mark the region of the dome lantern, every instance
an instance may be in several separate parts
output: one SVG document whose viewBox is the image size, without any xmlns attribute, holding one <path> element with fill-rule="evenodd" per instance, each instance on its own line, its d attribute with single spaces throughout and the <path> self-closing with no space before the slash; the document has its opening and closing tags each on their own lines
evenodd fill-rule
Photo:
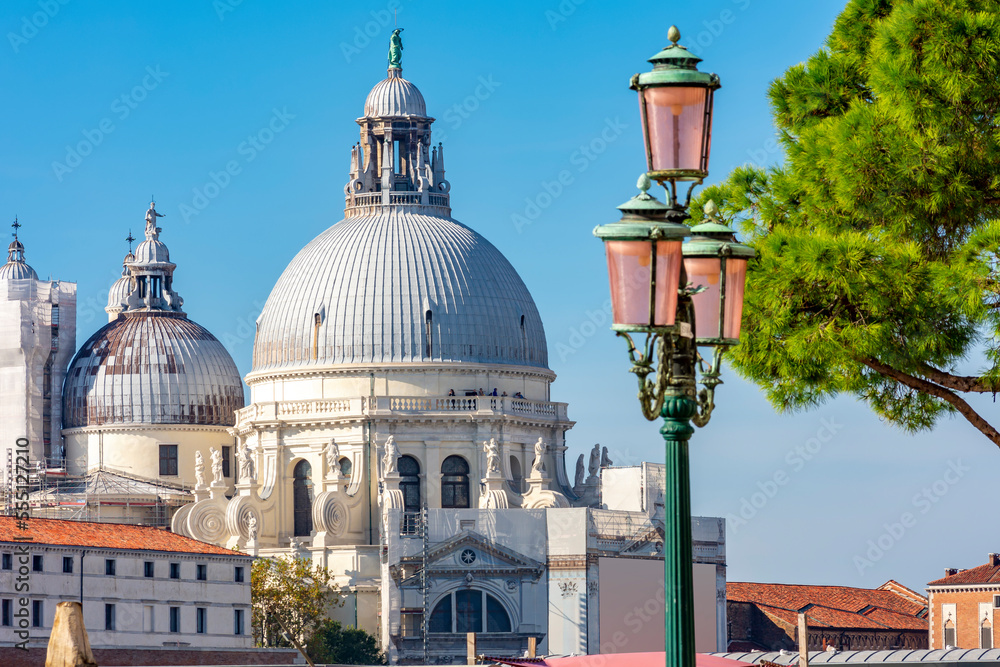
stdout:
<svg viewBox="0 0 1000 667">
<path fill-rule="evenodd" d="M 21 225 L 15 217 L 15 222 L 11 225 L 14 229 L 13 235 L 14 239 L 9 245 L 8 250 L 8 262 L 0 268 L 0 279 L 17 280 L 38 280 L 38 276 L 34 269 L 25 262 L 24 245 L 18 240 L 18 230 Z"/>
</svg>

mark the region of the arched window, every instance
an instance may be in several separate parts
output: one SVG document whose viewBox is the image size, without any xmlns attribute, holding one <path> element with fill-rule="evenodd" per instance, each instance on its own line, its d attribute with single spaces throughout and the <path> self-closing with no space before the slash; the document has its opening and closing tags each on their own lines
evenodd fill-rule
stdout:
<svg viewBox="0 0 1000 667">
<path fill-rule="evenodd" d="M 311 466 L 308 461 L 302 460 L 295 467 L 293 473 L 293 498 L 294 536 L 309 536 L 313 528 L 312 520 L 313 484 L 311 478 Z"/>
<path fill-rule="evenodd" d="M 459 590 L 442 598 L 435 606 L 429 620 L 428 631 L 434 633 L 463 633 L 474 632 L 507 633 L 512 632 L 511 619 L 498 599 L 484 591 L 476 590 Z"/>
<path fill-rule="evenodd" d="M 405 512 L 417 512 L 421 510 L 420 481 L 419 477 L 420 469 L 419 462 L 413 457 L 406 455 L 398 459 L 397 467 L 400 477 L 400 489 L 403 495 Z"/>
<path fill-rule="evenodd" d="M 425 354 L 426 358 L 433 358 L 433 345 L 432 341 L 433 339 L 432 335 L 433 331 L 433 320 L 432 311 L 428 309 L 425 313 L 425 335 L 426 339 Z"/>
<path fill-rule="evenodd" d="M 442 475 L 441 486 L 442 508 L 470 508 L 469 482 L 469 467 L 467 461 L 459 456 L 449 456 L 443 461 L 441 471 Z"/>
<path fill-rule="evenodd" d="M 350 477 L 352 470 L 352 463 L 350 459 L 346 457 L 342 457 L 338 462 L 339 467 L 341 475 L 345 477 Z"/>
<path fill-rule="evenodd" d="M 516 456 L 511 455 L 509 459 L 511 474 L 512 478 L 511 483 L 513 489 L 517 494 L 522 492 L 523 475 L 520 463 Z"/>
</svg>

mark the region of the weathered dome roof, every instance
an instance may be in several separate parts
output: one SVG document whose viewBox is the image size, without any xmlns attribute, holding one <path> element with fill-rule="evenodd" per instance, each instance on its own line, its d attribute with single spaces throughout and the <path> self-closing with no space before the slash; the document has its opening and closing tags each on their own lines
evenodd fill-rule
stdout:
<svg viewBox="0 0 1000 667">
<path fill-rule="evenodd" d="M 152 239 L 141 242 L 136 248 L 133 262 L 144 264 L 151 263 L 170 263 L 168 247 L 157 239 Z"/>
<path fill-rule="evenodd" d="M 397 68 L 389 68 L 387 78 L 376 84 L 367 96 L 364 108 L 364 117 L 402 117 L 413 116 L 426 117 L 426 105 L 422 95 L 415 85 L 401 76 L 401 70 Z"/>
<path fill-rule="evenodd" d="M 110 424 L 189 424 L 230 426 L 234 424 L 234 411 L 244 406 L 243 386 L 235 364 L 223 345 L 208 331 L 182 314 L 167 312 L 125 313 L 99 330 L 80 348 L 67 373 L 63 393 L 63 428 Z"/>
<path fill-rule="evenodd" d="M 413 362 L 479 363 L 547 367 L 547 351 L 542 323 L 529 291 L 507 259 L 482 236 L 453 219 L 431 215 L 409 207 L 387 207 L 371 217 L 353 217 L 337 223 L 315 238 L 292 260 L 273 289 L 258 320 L 253 370 L 302 368 L 314 365 Z"/>
</svg>

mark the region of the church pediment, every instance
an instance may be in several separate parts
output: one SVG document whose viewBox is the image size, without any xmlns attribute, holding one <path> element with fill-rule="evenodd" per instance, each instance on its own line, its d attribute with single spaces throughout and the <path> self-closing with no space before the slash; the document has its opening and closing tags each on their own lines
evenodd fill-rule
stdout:
<svg viewBox="0 0 1000 667">
<path fill-rule="evenodd" d="M 449 574 L 463 575 L 467 573 L 488 573 L 495 572 L 528 574 L 534 577 L 540 576 L 544 571 L 544 564 L 508 548 L 497 545 L 486 537 L 473 531 L 464 531 L 454 537 L 430 548 L 427 553 L 427 573 L 436 575 Z M 402 559 L 401 563 L 404 567 L 419 564 L 422 560 L 418 555 Z"/>
</svg>

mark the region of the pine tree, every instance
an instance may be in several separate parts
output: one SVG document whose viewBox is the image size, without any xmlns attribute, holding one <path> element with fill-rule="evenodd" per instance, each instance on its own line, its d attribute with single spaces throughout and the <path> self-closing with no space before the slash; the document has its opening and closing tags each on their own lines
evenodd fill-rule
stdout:
<svg viewBox="0 0 1000 667">
<path fill-rule="evenodd" d="M 748 276 L 742 341 L 731 356 L 737 371 L 764 388 L 773 404 L 782 411 L 809 408 L 836 394 L 856 395 L 886 420 L 910 431 L 929 429 L 944 415 L 959 413 L 998 446 L 1000 433 L 965 400 L 971 393 L 995 394 L 1000 386 L 1000 89 L 1000 2 L 985 0 L 850 0 L 823 47 L 805 63 L 791 67 L 770 86 L 769 98 L 785 155 L 783 164 L 772 168 L 738 167 L 723 184 L 706 188 L 692 207 L 692 218 L 700 220 L 702 203 L 713 198 L 758 252 Z M 960 375 L 955 367 L 971 358 L 985 360 L 975 375 Z"/>
</svg>

